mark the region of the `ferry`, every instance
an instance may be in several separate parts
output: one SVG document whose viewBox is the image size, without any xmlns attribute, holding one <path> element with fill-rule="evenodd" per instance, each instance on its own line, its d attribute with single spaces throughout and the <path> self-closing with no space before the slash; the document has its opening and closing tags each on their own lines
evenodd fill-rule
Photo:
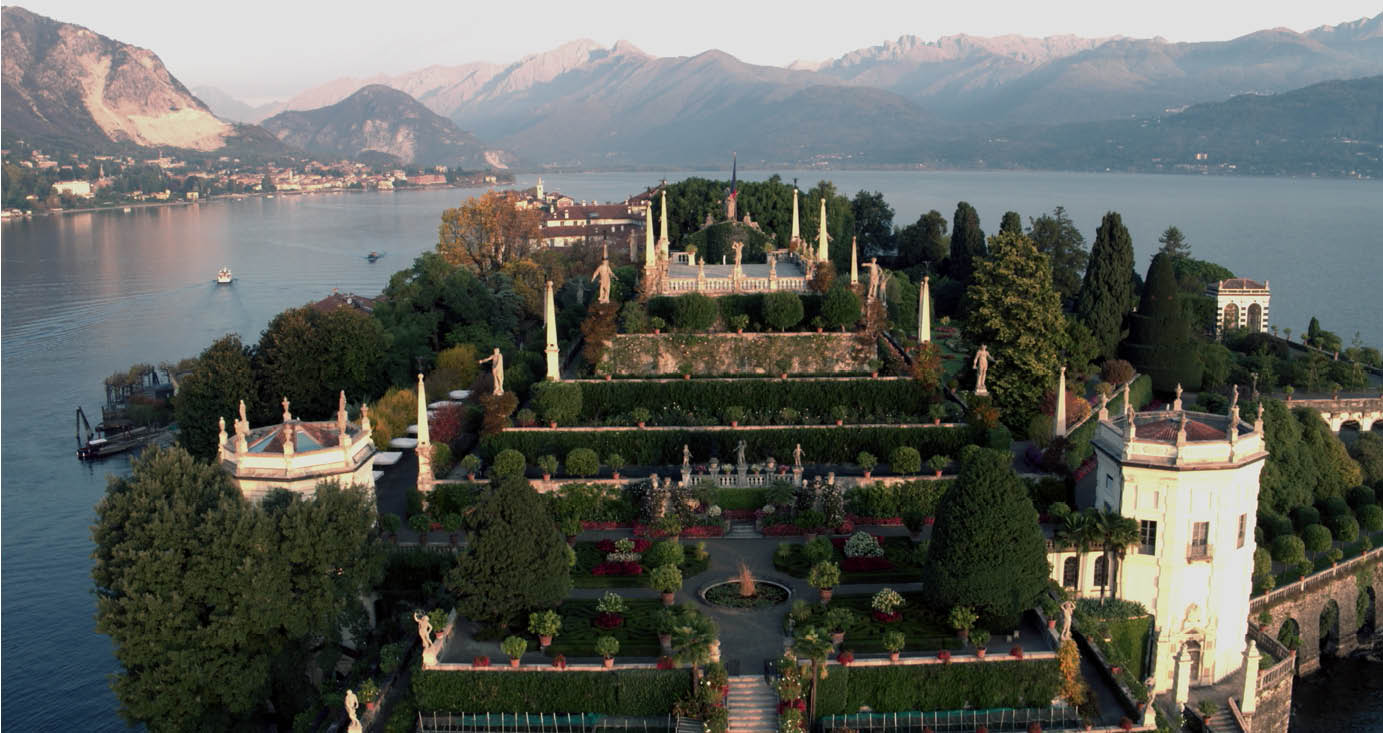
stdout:
<svg viewBox="0 0 1383 733">
<path fill-rule="evenodd" d="M 222 267 L 216 274 L 215 283 L 223 285 L 233 283 L 233 277 L 231 269 L 227 267 Z"/>
<path fill-rule="evenodd" d="M 166 434 L 166 430 L 145 426 L 135 426 L 124 421 L 117 421 L 109 425 L 104 422 L 92 429 L 82 409 L 78 407 L 76 412 L 77 422 L 77 457 L 84 461 L 92 461 L 145 445 L 151 441 Z"/>
</svg>

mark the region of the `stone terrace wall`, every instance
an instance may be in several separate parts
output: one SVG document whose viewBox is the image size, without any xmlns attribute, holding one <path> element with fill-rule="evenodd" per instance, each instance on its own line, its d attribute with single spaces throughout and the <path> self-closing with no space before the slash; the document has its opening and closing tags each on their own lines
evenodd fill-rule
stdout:
<svg viewBox="0 0 1383 733">
<path fill-rule="evenodd" d="M 666 334 L 616 334 L 597 367 L 597 371 L 622 376 L 650 376 L 678 374 L 680 366 L 689 365 L 694 375 L 768 375 L 780 373 L 779 361 L 785 359 L 791 363 L 787 370 L 791 374 L 828 374 L 869 372 L 868 363 L 878 353 L 872 341 L 862 345 L 856 333 L 731 333 L 689 334 L 670 333 Z"/>
</svg>

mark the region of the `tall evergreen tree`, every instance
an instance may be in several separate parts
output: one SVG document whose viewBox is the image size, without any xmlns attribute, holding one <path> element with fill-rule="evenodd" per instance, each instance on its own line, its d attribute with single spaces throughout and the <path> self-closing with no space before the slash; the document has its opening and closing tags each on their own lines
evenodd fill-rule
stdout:
<svg viewBox="0 0 1383 733">
<path fill-rule="evenodd" d="M 349 399 L 359 399 L 382 392 L 386 384 L 386 356 L 389 340 L 380 321 L 358 311 L 343 308 L 324 313 L 307 306 L 284 311 L 274 318 L 262 335 L 255 353 L 254 366 L 261 391 L 261 421 L 270 421 L 280 416 L 279 402 L 285 397 L 291 400 L 291 414 L 307 419 L 325 419 L 336 411 L 340 391 L 345 390 Z"/>
<path fill-rule="evenodd" d="M 1161 246 L 1159 251 L 1164 252 L 1174 257 L 1181 258 L 1189 257 L 1191 253 L 1191 246 L 1186 240 L 1184 234 L 1175 226 L 1169 226 L 1160 236 L 1158 241 Z"/>
<path fill-rule="evenodd" d="M 942 497 L 929 550 L 921 577 L 929 604 L 944 614 L 956 605 L 971 606 L 981 617 L 980 625 L 1007 628 L 1036 601 L 1048 583 L 1049 572 L 1044 539 L 1038 525 L 1037 513 L 1024 487 L 1011 468 L 1011 457 L 1008 452 L 972 448 L 964 459 L 958 481 Z"/>
<path fill-rule="evenodd" d="M 1076 313 L 1099 341 L 1102 357 L 1113 357 L 1122 338 L 1124 321 L 1133 306 L 1133 248 L 1131 238 L 1118 212 L 1107 212 L 1099 226 L 1077 302 Z"/>
<path fill-rule="evenodd" d="M 471 539 L 469 551 L 461 557 L 449 580 L 458 595 L 458 610 L 469 619 L 492 623 L 506 623 L 527 612 L 555 608 L 572 588 L 565 540 L 559 531 L 545 502 L 522 476 L 505 477 L 480 501 L 470 519 Z"/>
<path fill-rule="evenodd" d="M 1015 211 L 1010 210 L 1004 213 L 1000 223 L 999 232 L 1007 232 L 1017 234 L 1022 234 L 1022 223 L 1021 216 Z"/>
<path fill-rule="evenodd" d="M 1203 366 L 1200 362 L 1197 343 L 1192 340 L 1189 320 L 1181 303 L 1171 255 L 1158 252 L 1150 265 L 1137 313 L 1130 318 L 1130 337 L 1121 347 L 1126 357 L 1138 370 L 1151 376 L 1154 390 L 1165 393 L 1173 392 L 1179 384 L 1187 390 L 1200 390 Z"/>
<path fill-rule="evenodd" d="M 1080 290 L 1082 278 L 1090 256 L 1083 236 L 1062 207 L 1058 206 L 1050 213 L 1031 220 L 1028 235 L 1033 240 L 1039 251 L 1051 258 L 1054 285 L 1063 300 L 1076 298 Z"/>
<path fill-rule="evenodd" d="M 184 447 L 196 458 L 210 461 L 217 453 L 218 418 L 226 418 L 228 432 L 234 433 L 231 426 L 238 415 L 238 402 L 245 399 L 249 411 L 255 412 L 256 388 L 249 349 L 242 344 L 239 335 L 229 334 L 214 342 L 201 353 L 191 374 L 184 378 L 174 399 L 174 410 Z"/>
<path fill-rule="evenodd" d="M 894 250 L 894 233 L 893 226 L 894 210 L 886 201 L 882 193 L 860 190 L 851 202 L 851 208 L 854 219 L 858 242 L 860 257 L 880 256 Z"/>
<path fill-rule="evenodd" d="M 953 219 L 951 242 L 951 258 L 950 273 L 953 278 L 961 282 L 968 282 L 974 271 L 976 261 L 986 256 L 985 236 L 981 228 L 978 214 L 974 207 L 963 201 L 958 203 Z"/>
<path fill-rule="evenodd" d="M 948 224 L 941 213 L 935 210 L 931 210 L 920 216 L 917 221 L 901 229 L 898 234 L 899 268 L 905 268 L 915 266 L 925 262 L 935 266 L 945 259 L 950 254 L 950 244 L 947 235 Z"/>
<path fill-rule="evenodd" d="M 991 256 L 979 261 L 966 295 L 968 317 L 965 326 L 967 341 L 986 344 L 996 362 L 987 381 L 1006 424 L 1023 428 L 1039 408 L 1042 396 L 1055 379 L 1062 361 L 1058 349 L 1065 338 L 1065 322 L 1051 277 L 1051 269 L 1046 256 L 1037 251 L 1031 240 L 1020 234 L 1001 233 L 990 239 Z"/>
</svg>

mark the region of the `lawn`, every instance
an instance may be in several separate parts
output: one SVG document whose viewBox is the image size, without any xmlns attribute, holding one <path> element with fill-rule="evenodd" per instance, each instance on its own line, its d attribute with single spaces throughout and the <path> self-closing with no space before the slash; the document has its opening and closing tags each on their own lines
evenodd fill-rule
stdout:
<svg viewBox="0 0 1383 733">
<path fill-rule="evenodd" d="M 759 509 L 768 503 L 769 489 L 720 489 L 716 496 L 716 503 L 724 510 L 748 510 Z"/>
<path fill-rule="evenodd" d="M 612 629 L 602 629 L 593 624 L 598 612 L 596 599 L 568 599 L 558 608 L 562 618 L 562 629 L 548 649 L 549 657 L 560 653 L 570 657 L 595 657 L 594 644 L 597 637 L 611 635 L 621 643 L 617 657 L 656 657 L 661 653 L 656 630 L 656 615 L 664 606 L 658 599 L 625 599 L 628 607 L 621 625 Z M 536 641 L 530 646 L 536 649 Z"/>
<path fill-rule="evenodd" d="M 598 548 L 596 542 L 577 542 L 574 547 L 577 559 L 571 573 L 574 588 L 641 588 L 648 587 L 648 576 L 652 568 L 644 566 L 641 575 L 593 575 L 590 570 L 606 560 L 606 553 Z M 705 571 L 709 566 L 709 556 L 698 559 L 695 545 L 684 546 L 686 560 L 681 566 L 684 582 L 696 575 Z"/>
<path fill-rule="evenodd" d="M 921 564 L 917 562 L 916 547 L 909 538 L 901 536 L 886 536 L 881 543 L 885 557 L 894 565 L 893 569 L 869 571 L 847 572 L 844 567 L 845 555 L 839 547 L 835 549 L 834 561 L 842 567 L 841 584 L 907 582 L 914 582 L 920 579 Z M 774 568 L 797 578 L 806 578 L 811 566 L 803 554 L 804 543 L 781 543 L 774 557 Z"/>
<path fill-rule="evenodd" d="M 891 623 L 880 622 L 872 616 L 871 602 L 874 594 L 849 595 L 834 595 L 828 606 L 812 603 L 810 616 L 804 621 L 797 622 L 799 626 L 826 626 L 825 615 L 829 608 L 846 607 L 855 612 L 854 622 L 845 629 L 845 639 L 840 649 L 848 649 L 856 653 L 881 653 L 885 651 L 882 645 L 883 634 L 890 631 L 901 631 L 905 637 L 905 651 L 934 651 L 942 649 L 962 650 L 965 646 L 945 621 L 922 603 L 922 593 L 902 593 L 905 603 L 901 609 L 902 619 Z M 990 649 L 997 649 L 998 639 L 990 643 Z"/>
</svg>

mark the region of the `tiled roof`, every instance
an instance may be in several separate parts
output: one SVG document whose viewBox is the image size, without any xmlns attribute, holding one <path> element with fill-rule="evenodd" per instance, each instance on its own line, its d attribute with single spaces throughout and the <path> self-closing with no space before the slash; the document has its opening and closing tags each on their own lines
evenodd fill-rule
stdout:
<svg viewBox="0 0 1383 733">
<path fill-rule="evenodd" d="M 1250 279 L 1244 278 L 1231 278 L 1219 282 L 1217 287 L 1221 290 L 1229 290 L 1252 289 L 1258 290 L 1265 289 L 1266 285 Z"/>
<path fill-rule="evenodd" d="M 1178 419 L 1171 418 L 1149 423 L 1137 423 L 1137 438 L 1141 440 L 1151 440 L 1167 442 L 1175 442 L 1180 424 Z M 1187 419 L 1186 424 L 1187 441 L 1202 441 L 1221 440 L 1225 439 L 1225 431 L 1213 427 L 1196 419 Z"/>
</svg>

